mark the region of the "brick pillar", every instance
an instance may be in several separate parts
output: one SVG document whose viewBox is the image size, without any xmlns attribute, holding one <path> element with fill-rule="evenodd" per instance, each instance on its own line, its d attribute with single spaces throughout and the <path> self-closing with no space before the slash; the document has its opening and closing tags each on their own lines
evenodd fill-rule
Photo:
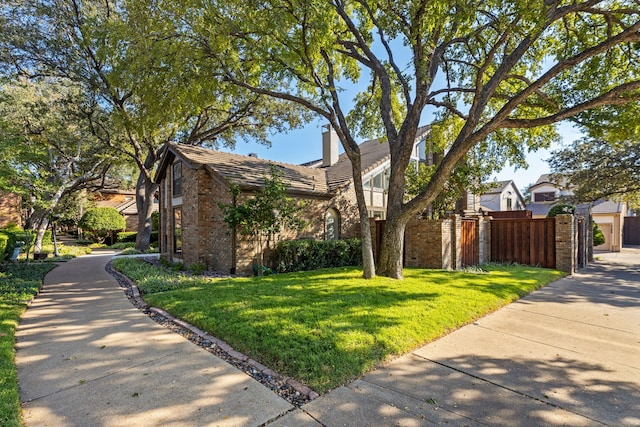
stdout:
<svg viewBox="0 0 640 427">
<path fill-rule="evenodd" d="M 479 264 L 487 263 L 491 261 L 491 217 L 480 217 L 476 224 L 477 229 L 478 251 L 478 260 Z"/>
<path fill-rule="evenodd" d="M 455 250 L 452 246 L 452 220 L 426 220 L 412 219 L 407 224 L 405 231 L 405 266 L 410 267 L 441 269 L 453 269 L 453 251 Z"/>
<path fill-rule="evenodd" d="M 576 230 L 574 216 L 570 214 L 563 214 L 555 216 L 555 234 L 556 256 L 556 269 L 572 274 L 576 271 L 576 257 L 577 253 Z"/>
<path fill-rule="evenodd" d="M 451 260 L 450 269 L 458 270 L 462 268 L 462 256 L 461 233 L 462 219 L 460 215 L 451 215 L 451 238 L 450 238 L 452 249 L 452 256 Z"/>
</svg>

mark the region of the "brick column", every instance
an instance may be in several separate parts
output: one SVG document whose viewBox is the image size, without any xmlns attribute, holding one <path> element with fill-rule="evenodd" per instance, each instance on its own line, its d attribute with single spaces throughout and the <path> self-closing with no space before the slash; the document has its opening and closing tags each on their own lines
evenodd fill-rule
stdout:
<svg viewBox="0 0 640 427">
<path fill-rule="evenodd" d="M 563 214 L 555 216 L 555 234 L 556 256 L 556 269 L 572 274 L 576 271 L 576 257 L 577 253 L 576 234 L 576 230 L 574 216 L 570 214 Z"/>
<path fill-rule="evenodd" d="M 450 269 L 459 270 L 462 268 L 462 259 L 461 232 L 462 220 L 461 216 L 456 214 L 451 216 L 451 239 L 452 253 Z"/>
<path fill-rule="evenodd" d="M 476 224 L 477 229 L 478 249 L 478 262 L 481 264 L 485 263 L 490 262 L 491 258 L 491 217 L 480 217 Z"/>
<path fill-rule="evenodd" d="M 405 266 L 410 267 L 441 269 L 453 269 L 453 257 L 455 249 L 452 246 L 452 232 L 453 222 L 451 219 L 443 220 L 425 220 L 413 219 L 408 222 L 405 232 Z"/>
</svg>

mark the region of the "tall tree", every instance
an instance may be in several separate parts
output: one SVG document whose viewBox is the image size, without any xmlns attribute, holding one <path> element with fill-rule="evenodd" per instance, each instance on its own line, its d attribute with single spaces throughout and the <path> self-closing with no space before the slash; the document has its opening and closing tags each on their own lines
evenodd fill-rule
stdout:
<svg viewBox="0 0 640 427">
<path fill-rule="evenodd" d="M 601 139 L 585 138 L 574 142 L 571 146 L 554 151 L 549 162 L 552 172 L 561 179 L 567 179 L 573 189 L 573 198 L 578 202 L 593 202 L 599 199 L 614 198 L 630 201 L 633 206 L 637 207 L 640 200 L 640 143 L 637 139 L 631 140 L 614 141 Z"/>
<path fill-rule="evenodd" d="M 152 205 L 157 186 L 152 178 L 163 144 L 172 140 L 196 145 L 204 143 L 233 145 L 238 138 L 250 138 L 265 142 L 269 127 L 284 128 L 285 124 L 296 126 L 304 118 L 290 105 L 260 96 L 235 86 L 226 85 L 219 79 L 202 78 L 193 64 L 184 60 L 185 45 L 175 37 L 177 23 L 159 19 L 163 12 L 153 1 L 101 0 L 8 0 L 0 9 L 0 20 L 3 24 L 3 37 L 0 41 L 0 60 L 5 74 L 35 77 L 49 75 L 67 79 L 81 85 L 86 93 L 95 97 L 95 102 L 110 113 L 109 123 L 93 117 L 93 134 L 109 149 L 129 158 L 138 167 L 137 198 L 139 221 L 136 248 L 147 249 L 150 241 Z"/>
<path fill-rule="evenodd" d="M 35 82 L 23 81 L 3 85 L 0 94 L 0 150 L 3 154 L 0 163 L 0 188 L 8 189 L 21 195 L 29 212 L 27 223 L 30 228 L 37 230 L 35 252 L 40 251 L 45 230 L 48 226 L 51 214 L 58 213 L 64 201 L 75 196 L 83 189 L 102 188 L 110 166 L 118 159 L 105 154 L 92 134 L 86 113 L 99 114 L 94 106 L 88 104 L 83 92 L 76 86 L 46 79 Z"/>
<path fill-rule="evenodd" d="M 360 155 L 355 137 L 383 133 L 389 145 L 391 157 L 387 216 L 377 273 L 401 279 L 403 234 L 407 221 L 434 201 L 461 160 L 475 146 L 496 157 L 521 162 L 527 150 L 548 146 L 557 136 L 553 124 L 602 105 L 620 105 L 640 99 L 639 66 L 636 44 L 640 39 L 640 6 L 634 1 L 489 0 L 484 2 L 407 0 L 395 2 L 368 0 L 291 0 L 249 1 L 184 0 L 172 3 L 186 39 L 193 40 L 198 63 L 213 70 L 225 70 L 225 78 L 256 93 L 294 102 L 325 118 L 334 127 L 352 164 L 362 224 L 363 247 L 371 248 L 360 175 Z M 424 189 L 411 200 L 406 200 L 404 174 L 409 163 L 418 127 L 431 111 L 438 121 L 446 120 L 457 131 L 450 139 L 444 158 Z M 366 89 L 353 96 L 346 88 L 351 83 L 366 84 Z M 364 262 L 365 276 L 372 277 L 370 248 Z"/>
</svg>

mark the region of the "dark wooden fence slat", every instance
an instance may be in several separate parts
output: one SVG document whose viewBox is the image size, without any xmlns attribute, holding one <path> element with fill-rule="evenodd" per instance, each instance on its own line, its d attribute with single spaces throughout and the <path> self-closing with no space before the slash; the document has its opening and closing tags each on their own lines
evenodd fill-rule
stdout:
<svg viewBox="0 0 640 427">
<path fill-rule="evenodd" d="M 491 224 L 491 260 L 495 262 L 510 262 L 528 265 L 536 265 L 548 268 L 555 268 L 555 219 L 492 219 Z"/>
</svg>

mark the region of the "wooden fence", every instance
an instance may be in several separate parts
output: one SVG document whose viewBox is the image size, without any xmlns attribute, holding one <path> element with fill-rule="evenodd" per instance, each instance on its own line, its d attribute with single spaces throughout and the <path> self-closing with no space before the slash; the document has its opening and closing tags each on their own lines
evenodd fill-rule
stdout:
<svg viewBox="0 0 640 427">
<path fill-rule="evenodd" d="M 479 262 L 478 243 L 477 226 L 477 219 L 461 219 L 461 237 L 460 235 L 461 242 L 461 263 L 463 267 L 466 266 L 477 265 Z"/>
<path fill-rule="evenodd" d="M 543 219 L 495 219 L 491 221 L 491 261 L 498 262 L 506 262 L 538 266 L 548 268 L 556 268 L 555 221 L 553 217 Z"/>
<path fill-rule="evenodd" d="M 623 245 L 640 245 L 640 217 L 624 217 L 623 234 Z"/>
</svg>

